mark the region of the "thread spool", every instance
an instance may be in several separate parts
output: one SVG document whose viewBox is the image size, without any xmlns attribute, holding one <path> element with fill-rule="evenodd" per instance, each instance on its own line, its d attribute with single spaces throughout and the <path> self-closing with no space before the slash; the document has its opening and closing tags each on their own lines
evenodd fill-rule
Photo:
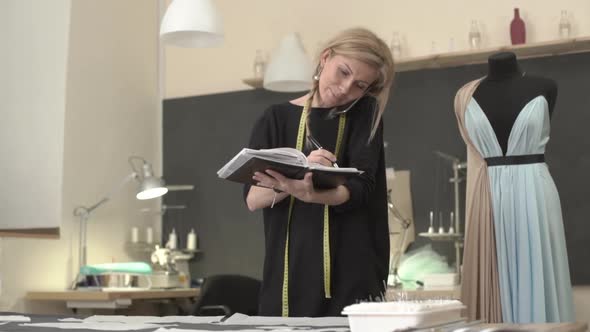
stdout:
<svg viewBox="0 0 590 332">
<path fill-rule="evenodd" d="M 443 213 L 441 212 L 439 212 L 439 222 L 438 220 L 439 226 L 438 233 L 440 234 L 444 234 L 443 219 Z"/>
<path fill-rule="evenodd" d="M 138 227 L 132 227 L 131 230 L 131 242 L 133 243 L 137 243 L 139 241 L 139 237 L 138 232 L 139 232 Z"/>
<path fill-rule="evenodd" d="M 197 248 L 197 237 L 195 231 L 194 233 L 194 229 L 191 229 L 191 232 L 188 234 L 187 239 L 187 249 L 190 250 L 196 250 Z"/>
<path fill-rule="evenodd" d="M 151 244 L 153 243 L 153 228 L 151 227 L 147 227 L 146 230 L 146 243 Z"/>
<path fill-rule="evenodd" d="M 177 235 L 174 228 L 170 234 L 169 233 L 168 241 L 166 245 L 167 248 L 172 249 L 176 249 L 177 247 Z"/>
</svg>

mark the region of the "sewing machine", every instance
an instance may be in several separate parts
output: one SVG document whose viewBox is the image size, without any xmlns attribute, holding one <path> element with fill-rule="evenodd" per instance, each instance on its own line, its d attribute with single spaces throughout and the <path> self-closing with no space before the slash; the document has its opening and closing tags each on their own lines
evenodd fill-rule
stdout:
<svg viewBox="0 0 590 332">
<path fill-rule="evenodd" d="M 154 251 L 151 255 L 151 260 L 155 268 L 151 276 L 151 288 L 190 288 L 190 281 L 191 279 L 188 261 L 193 258 L 193 253 L 189 251 L 183 251 L 156 246 Z"/>
</svg>

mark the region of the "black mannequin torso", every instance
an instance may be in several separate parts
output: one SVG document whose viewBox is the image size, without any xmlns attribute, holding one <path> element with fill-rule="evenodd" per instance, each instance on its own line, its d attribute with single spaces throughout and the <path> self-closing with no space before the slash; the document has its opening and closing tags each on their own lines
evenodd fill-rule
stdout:
<svg viewBox="0 0 590 332">
<path fill-rule="evenodd" d="M 530 76 L 520 70 L 514 53 L 505 52 L 492 55 L 488 60 L 488 74 L 480 83 L 473 96 L 486 115 L 495 133 L 504 155 L 506 154 L 509 136 L 513 125 L 519 114 L 526 104 L 536 97 L 542 95 L 546 98 L 549 108 L 549 115 L 551 116 L 555 103 L 557 94 L 557 84 L 552 79 Z"/>
</svg>

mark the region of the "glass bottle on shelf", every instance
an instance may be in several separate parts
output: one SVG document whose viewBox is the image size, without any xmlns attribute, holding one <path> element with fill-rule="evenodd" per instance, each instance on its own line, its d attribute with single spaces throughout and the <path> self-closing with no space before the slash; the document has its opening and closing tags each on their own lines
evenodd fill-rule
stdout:
<svg viewBox="0 0 590 332">
<path fill-rule="evenodd" d="M 569 20 L 567 11 L 566 10 L 562 10 L 561 12 L 561 16 L 559 24 L 559 34 L 560 38 L 569 38 L 571 33 L 571 25 Z"/>
<path fill-rule="evenodd" d="M 479 49 L 481 45 L 481 35 L 478 24 L 476 20 L 472 20 L 470 30 L 468 35 L 470 48 L 473 49 Z"/>
<path fill-rule="evenodd" d="M 264 77 L 265 65 L 266 65 L 265 60 L 263 56 L 262 50 L 256 50 L 256 54 L 253 65 L 254 78 L 258 79 L 262 79 Z"/>
<path fill-rule="evenodd" d="M 448 51 L 450 52 L 454 52 L 455 50 L 455 41 L 453 37 L 452 36 L 449 40 L 449 44 Z"/>
<path fill-rule="evenodd" d="M 512 45 L 524 44 L 526 41 L 526 24 L 520 16 L 519 8 L 514 8 L 514 17 L 510 25 L 510 31 L 511 41 Z"/>
<path fill-rule="evenodd" d="M 402 51 L 401 44 L 401 40 L 398 32 L 394 32 L 391 41 L 390 45 L 390 49 L 392 53 L 394 59 L 397 59 L 401 57 Z"/>
<path fill-rule="evenodd" d="M 437 48 L 436 41 L 432 41 L 431 44 L 431 48 L 430 53 L 433 54 L 437 54 Z"/>
</svg>

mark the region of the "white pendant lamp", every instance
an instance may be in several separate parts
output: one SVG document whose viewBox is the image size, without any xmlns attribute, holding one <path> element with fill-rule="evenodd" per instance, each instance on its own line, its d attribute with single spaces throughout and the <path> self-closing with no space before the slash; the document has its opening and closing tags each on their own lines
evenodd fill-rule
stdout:
<svg viewBox="0 0 590 332">
<path fill-rule="evenodd" d="M 294 33 L 290 33 L 283 38 L 271 58 L 264 75 L 263 87 L 268 90 L 282 92 L 294 92 L 311 90 L 313 70 L 311 61 L 304 49 L 298 34 Z"/>
<path fill-rule="evenodd" d="M 190 47 L 199 48 L 220 46 L 223 42 L 223 24 L 221 16 L 216 9 L 212 0 L 174 0 L 169 6 L 162 20 L 160 31 L 160 38 L 164 44 L 182 47 Z"/>
</svg>

